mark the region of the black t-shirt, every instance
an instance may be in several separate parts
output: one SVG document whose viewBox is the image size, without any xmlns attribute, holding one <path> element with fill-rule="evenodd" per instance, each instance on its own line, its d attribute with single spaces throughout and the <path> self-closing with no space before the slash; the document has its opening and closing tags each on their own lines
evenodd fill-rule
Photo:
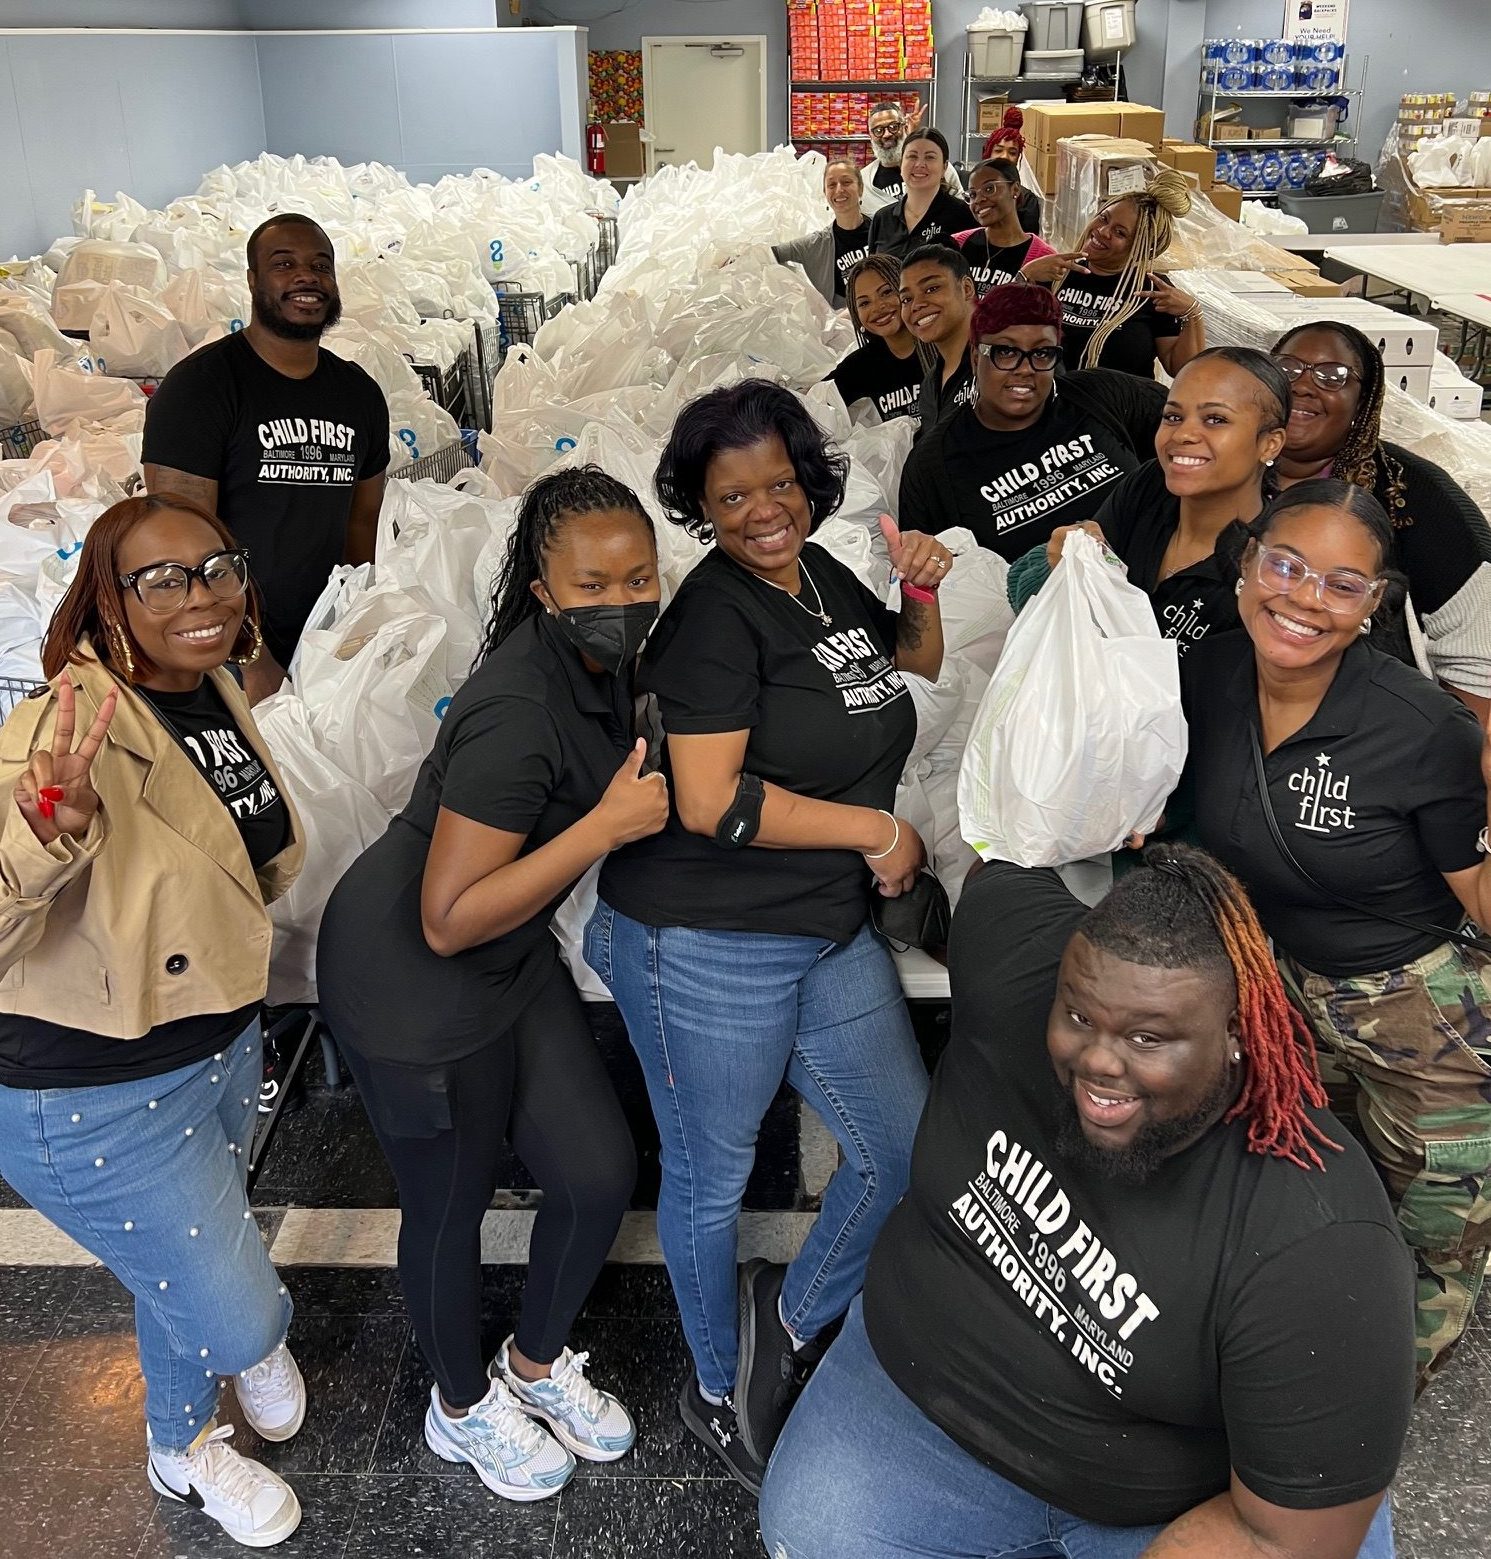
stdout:
<svg viewBox="0 0 1491 1559">
<path fill-rule="evenodd" d="M 969 264 L 976 291 L 980 297 L 992 287 L 1017 281 L 1030 250 L 1034 236 L 1029 234 L 1018 243 L 1006 246 L 991 245 L 987 233 L 981 229 L 966 239 L 961 250 Z"/>
<path fill-rule="evenodd" d="M 1115 311 L 1114 293 L 1119 277 L 1072 271 L 1058 293 L 1063 313 L 1063 348 L 1068 368 L 1082 367 L 1083 354 L 1094 331 Z M 1156 359 L 1155 340 L 1176 337 L 1182 328 L 1176 317 L 1162 314 L 1146 299 L 1137 313 L 1109 338 L 1103 349 L 1099 366 L 1153 379 Z"/>
<path fill-rule="evenodd" d="M 197 1062 L 228 1045 L 252 1021 L 256 1003 L 231 1012 L 198 1014 L 160 1024 L 130 1043 L 21 1014 L 0 1014 L 0 1083 L 31 1088 L 94 1086 L 157 1075 Z M 205 677 L 196 691 L 169 693 L 137 688 L 233 818 L 256 872 L 286 848 L 291 834 L 289 810 L 263 764 L 210 680 Z"/>
<path fill-rule="evenodd" d="M 948 421 L 961 409 L 971 405 L 977 396 L 976 384 L 969 357 L 966 351 L 954 374 L 944 382 L 944 369 L 940 357 L 930 373 L 923 378 L 916 402 L 916 415 L 920 426 L 917 438 L 925 431 Z"/>
<path fill-rule="evenodd" d="M 848 275 L 855 265 L 870 254 L 870 221 L 865 217 L 855 229 L 845 229 L 836 220 L 831 226 L 834 248 L 835 270 L 835 302 L 840 304 L 844 301 Z"/>
<path fill-rule="evenodd" d="M 1350 645 L 1314 718 L 1264 759 L 1271 807 L 1291 852 L 1320 884 L 1362 904 L 1445 928 L 1459 927 L 1465 912 L 1442 876 L 1479 865 L 1477 838 L 1486 821 L 1486 794 L 1480 771 L 1481 730 L 1466 706 L 1420 673 L 1361 642 Z M 1276 847 L 1260 804 L 1250 743 L 1259 721 L 1253 642 L 1242 632 L 1211 637 L 1183 660 L 1182 691 L 1190 735 L 1185 787 L 1201 842 L 1245 882 L 1265 929 L 1309 970 L 1332 977 L 1396 969 L 1434 949 L 1444 937 L 1418 934 L 1346 907 L 1301 881 Z"/>
<path fill-rule="evenodd" d="M 198 349 L 169 372 L 148 404 L 142 460 L 217 481 L 219 515 L 251 556 L 251 567 L 265 600 L 264 632 L 269 651 L 287 666 L 305 622 L 332 568 L 343 560 L 348 516 L 357 483 L 385 471 L 388 463 L 389 416 L 381 389 L 363 369 L 322 348 L 316 370 L 306 379 L 287 378 L 261 359 L 241 332 Z"/>
<path fill-rule="evenodd" d="M 828 377 L 837 387 L 846 405 L 851 407 L 861 399 L 870 399 L 884 422 L 900 416 L 919 416 L 919 398 L 924 375 L 920 357 L 915 351 L 906 358 L 897 357 L 880 337 L 870 337 L 865 344 L 846 356 Z"/>
<path fill-rule="evenodd" d="M 286 847 L 290 834 L 289 812 L 276 786 L 209 678 L 204 678 L 197 689 L 188 693 L 171 693 L 137 688 L 233 817 L 255 871 L 260 870 Z"/>
<path fill-rule="evenodd" d="M 655 694 L 668 736 L 749 731 L 743 769 L 762 780 L 815 799 L 889 810 L 917 729 L 914 705 L 895 664 L 896 618 L 847 568 L 811 541 L 802 549 L 806 600 L 819 596 L 832 623 L 826 625 L 786 592 L 752 575 L 716 547 L 689 574 L 652 636 L 639 663 L 639 686 Z M 849 941 L 867 918 L 870 875 L 860 854 L 844 850 L 721 849 L 712 838 L 685 831 L 674 809 L 663 832 L 611 854 L 602 870 L 599 895 L 617 910 L 648 925 L 765 932 Z"/>
<path fill-rule="evenodd" d="M 1407 576 L 1414 606 L 1419 614 L 1432 614 L 1451 599 L 1483 563 L 1491 562 L 1491 527 L 1473 500 L 1438 466 L 1392 443 L 1382 447 L 1401 468 L 1404 503 L 1398 513 L 1388 490 L 1388 475 L 1381 471 L 1374 492 L 1394 520 L 1394 564 Z"/>
<path fill-rule="evenodd" d="M 619 678 L 590 673 L 547 617 L 536 613 L 506 638 L 455 695 L 403 812 L 342 878 L 327 905 L 318 943 L 318 993 L 340 1042 L 375 1060 L 437 1064 L 458 1060 L 499 1037 L 551 974 L 558 951 L 549 923 L 572 883 L 524 925 L 446 959 L 432 952 L 423 936 L 420 899 L 429 846 L 441 807 L 489 827 L 525 836 L 520 858 L 552 840 L 594 809 L 632 744 L 631 695 Z"/>
<path fill-rule="evenodd" d="M 872 252 L 892 254 L 904 261 L 911 251 L 924 244 L 935 243 L 958 249 L 953 234 L 978 226 L 967 203 L 951 195 L 943 188 L 939 188 L 921 221 L 909 231 L 905 221 L 905 195 L 875 213 L 871 220 L 870 245 Z"/>
<path fill-rule="evenodd" d="M 1247 1121 L 1217 1124 L 1138 1187 L 1087 1174 L 1059 1154 L 1054 1133 L 1059 1092 L 1044 1039 L 1062 950 L 1086 910 L 1051 873 L 992 863 L 970 879 L 954 920 L 950 951 L 953 1029 L 916 1136 L 909 1191 L 891 1214 L 870 1258 L 863 1301 L 869 1339 L 882 1366 L 903 1392 L 960 1446 L 1036 1497 L 1085 1520 L 1115 1526 L 1166 1523 L 1227 1489 L 1231 1471 L 1259 1498 L 1289 1509 L 1322 1509 L 1374 1496 L 1393 1480 L 1411 1408 L 1414 1274 L 1379 1179 L 1363 1152 L 1326 1110 L 1311 1116 L 1342 1152 L 1322 1151 L 1326 1172 L 1247 1151 Z"/>
<path fill-rule="evenodd" d="M 1238 628 L 1235 567 L 1220 550 L 1160 581 L 1159 573 L 1167 547 L 1180 522 L 1180 500 L 1168 492 L 1159 462 L 1153 459 L 1115 483 L 1094 516 L 1110 546 L 1127 567 L 1129 581 L 1149 595 L 1162 636 L 1176 640 L 1180 657 L 1211 632 Z"/>
<path fill-rule="evenodd" d="M 887 200 L 896 201 L 904 194 L 904 184 L 900 164 L 888 167 L 877 162 L 871 183 Z"/>
<path fill-rule="evenodd" d="M 1151 449 L 1165 397 L 1160 386 L 1104 369 L 1061 376 L 1037 423 L 1019 432 L 997 432 L 984 426 L 970 405 L 922 437 L 903 468 L 899 503 L 905 525 L 934 533 L 962 525 L 972 530 L 981 545 L 1011 561 L 1047 539 L 1060 526 L 1092 518 L 1111 487 Z"/>
</svg>

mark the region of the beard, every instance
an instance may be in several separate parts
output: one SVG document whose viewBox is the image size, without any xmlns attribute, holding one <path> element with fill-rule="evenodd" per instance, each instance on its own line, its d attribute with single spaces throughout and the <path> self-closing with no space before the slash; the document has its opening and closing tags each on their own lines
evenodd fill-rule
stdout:
<svg viewBox="0 0 1491 1559">
<path fill-rule="evenodd" d="M 1220 1118 L 1237 1092 L 1237 1079 L 1225 1068 L 1209 1093 L 1186 1115 L 1141 1127 L 1127 1145 L 1113 1150 L 1097 1146 L 1088 1138 L 1070 1089 L 1054 1089 L 1057 1119 L 1056 1148 L 1059 1155 L 1080 1170 L 1104 1179 L 1129 1186 L 1141 1186 L 1150 1180 L 1168 1157 Z"/>
<path fill-rule="evenodd" d="M 877 142 L 873 146 L 874 155 L 880 166 L 890 168 L 899 166 L 904 140 L 903 138 L 890 147 L 883 146 Z"/>
<path fill-rule="evenodd" d="M 265 288 L 257 286 L 252 289 L 253 318 L 272 333 L 285 340 L 298 341 L 316 340 L 338 323 L 343 307 L 338 293 L 327 294 L 327 308 L 323 319 L 318 323 L 295 321 L 286 316 L 275 297 Z"/>
</svg>

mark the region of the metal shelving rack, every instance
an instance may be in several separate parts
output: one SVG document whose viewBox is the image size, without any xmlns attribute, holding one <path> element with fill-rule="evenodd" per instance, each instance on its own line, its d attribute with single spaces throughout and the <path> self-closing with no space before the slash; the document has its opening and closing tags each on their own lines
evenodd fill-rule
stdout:
<svg viewBox="0 0 1491 1559">
<path fill-rule="evenodd" d="M 976 96 L 978 88 L 1017 85 L 1023 88 L 1047 86 L 1063 89 L 1082 80 L 1081 74 L 987 76 L 973 74 L 971 49 L 965 44 L 963 71 L 961 125 L 962 139 L 960 150 L 971 164 L 975 159 L 967 153 L 973 142 L 982 144 L 990 132 L 976 129 Z M 1119 51 L 1112 61 L 1115 79 L 1114 100 L 1119 100 L 1118 90 L 1123 54 Z"/>
<path fill-rule="evenodd" d="M 928 103 L 921 123 L 930 125 L 935 122 L 936 100 L 935 62 L 932 76 L 920 78 L 857 80 L 796 80 L 791 57 L 788 53 L 789 135 L 791 123 L 791 99 L 796 96 L 819 94 L 829 92 L 866 92 L 899 95 L 913 89 Z M 869 145 L 872 139 L 866 134 L 799 136 L 790 134 L 791 143 L 798 152 L 830 145 L 857 144 Z"/>
<path fill-rule="evenodd" d="M 1289 90 L 1253 89 L 1230 91 L 1220 88 L 1214 80 L 1206 82 L 1204 66 L 1199 84 L 1196 119 L 1197 141 L 1215 150 L 1253 151 L 1355 148 L 1358 142 L 1353 127 L 1351 131 L 1322 138 L 1296 138 L 1288 137 L 1259 139 L 1216 136 L 1216 111 L 1219 98 L 1223 103 L 1303 100 L 1314 101 L 1342 97 L 1355 101 L 1363 98 L 1370 58 L 1364 55 L 1356 87 L 1348 86 L 1350 55 L 1343 54 L 1341 61 L 1341 87 L 1329 92 L 1315 92 L 1297 87 Z M 1280 190 L 1245 190 L 1241 192 L 1243 199 L 1276 200 Z M 1199 134 L 1203 114 L 1209 114 L 1205 138 Z"/>
</svg>

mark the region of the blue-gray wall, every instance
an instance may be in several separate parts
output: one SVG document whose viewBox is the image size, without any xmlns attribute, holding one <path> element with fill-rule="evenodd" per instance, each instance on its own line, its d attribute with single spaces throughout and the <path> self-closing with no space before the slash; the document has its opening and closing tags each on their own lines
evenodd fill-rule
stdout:
<svg viewBox="0 0 1491 1559">
<path fill-rule="evenodd" d="M 0 36 L 0 141 L 8 150 L 0 162 L 0 255 L 37 253 L 71 228 L 70 207 L 88 186 L 108 198 L 121 189 L 148 205 L 158 205 L 194 190 L 206 169 L 258 155 L 266 141 L 255 40 L 246 36 L 164 36 L 142 33 L 137 36 Z"/>
<path fill-rule="evenodd" d="M 346 162 L 374 159 L 402 168 L 414 181 L 434 181 L 445 173 L 486 166 L 514 177 L 530 171 L 535 153 L 558 150 L 578 160 L 583 156 L 582 33 L 545 27 L 490 34 L 259 37 L 258 49 L 267 150 L 282 154 L 333 155 Z"/>
</svg>

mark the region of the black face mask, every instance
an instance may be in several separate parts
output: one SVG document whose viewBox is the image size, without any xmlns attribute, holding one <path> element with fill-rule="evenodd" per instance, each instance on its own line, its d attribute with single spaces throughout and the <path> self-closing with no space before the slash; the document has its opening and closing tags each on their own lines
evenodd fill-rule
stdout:
<svg viewBox="0 0 1491 1559">
<path fill-rule="evenodd" d="M 619 606 L 601 605 L 570 608 L 557 611 L 552 620 L 558 629 L 573 646 L 615 677 L 636 657 L 658 617 L 659 608 L 657 602 L 634 602 Z"/>
</svg>

